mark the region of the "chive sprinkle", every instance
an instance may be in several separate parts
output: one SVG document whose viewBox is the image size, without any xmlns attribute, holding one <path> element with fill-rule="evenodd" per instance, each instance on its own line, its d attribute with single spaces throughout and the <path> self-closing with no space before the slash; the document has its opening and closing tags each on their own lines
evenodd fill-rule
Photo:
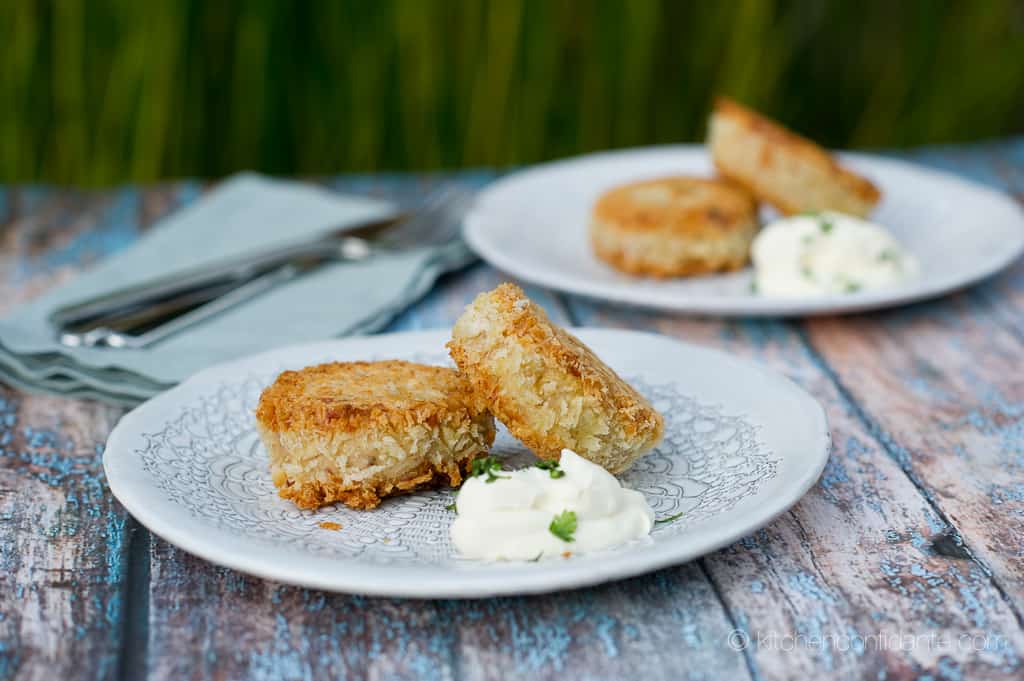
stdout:
<svg viewBox="0 0 1024 681">
<path fill-rule="evenodd" d="M 549 474 L 552 479 L 558 479 L 565 476 L 565 472 L 560 467 L 559 462 L 542 460 L 535 463 L 535 467 L 549 472 Z"/>
<path fill-rule="evenodd" d="M 471 467 L 471 475 L 475 477 L 486 476 L 485 483 L 492 483 L 501 478 L 507 478 L 508 476 L 496 475 L 503 470 L 500 462 L 493 457 L 488 456 L 484 458 L 473 461 Z"/>
<path fill-rule="evenodd" d="M 881 262 L 887 262 L 898 263 L 899 259 L 899 255 L 895 250 L 891 249 L 884 249 L 878 256 L 878 260 Z"/>
</svg>

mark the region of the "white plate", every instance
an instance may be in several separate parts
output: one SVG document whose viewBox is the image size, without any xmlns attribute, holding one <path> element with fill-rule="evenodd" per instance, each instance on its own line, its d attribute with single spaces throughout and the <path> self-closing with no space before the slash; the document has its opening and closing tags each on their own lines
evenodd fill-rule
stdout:
<svg viewBox="0 0 1024 681">
<path fill-rule="evenodd" d="M 492 265 L 524 280 L 571 293 L 622 303 L 685 312 L 724 316 L 786 316 L 842 313 L 892 306 L 940 295 L 983 279 L 1010 265 L 1024 250 L 1024 215 L 1009 197 L 979 185 L 909 163 L 861 154 L 840 154 L 844 162 L 879 185 L 884 196 L 872 219 L 890 229 L 922 265 L 922 276 L 899 287 L 818 298 L 783 299 L 757 296 L 751 292 L 751 270 L 733 274 L 662 281 L 626 276 L 593 257 L 587 236 L 588 211 L 601 192 L 617 184 L 672 174 L 713 175 L 712 166 L 703 147 L 669 146 L 595 154 L 536 166 L 497 181 L 484 190 L 466 223 L 465 237 L 473 249 Z"/>
<path fill-rule="evenodd" d="M 103 459 L 111 491 L 136 519 L 165 540 L 212 562 L 281 582 L 350 593 L 420 597 L 467 597 L 540 592 L 576 587 L 627 577 L 695 558 L 755 531 L 792 506 L 818 479 L 831 445 L 824 412 L 815 400 L 788 379 L 716 351 L 682 344 L 660 336 L 625 331 L 584 329 L 578 334 L 613 367 L 645 392 L 666 417 L 666 436 L 662 444 L 621 477 L 626 485 L 644 491 L 659 518 L 684 512 L 677 522 L 658 525 L 650 537 L 596 553 L 529 563 L 477 563 L 458 559 L 448 540 L 452 491 L 431 491 L 387 500 L 375 511 L 355 511 L 340 505 L 309 512 L 277 497 L 270 480 L 265 451 L 255 432 L 253 411 L 260 392 L 282 370 L 324 361 L 395 358 L 444 363 L 447 332 L 431 331 L 339 340 L 272 351 L 208 369 L 127 414 L 112 432 Z M 533 456 L 502 430 L 495 445 L 497 455 L 525 465 Z M 318 527 L 323 520 L 342 524 L 337 532 Z"/>
</svg>

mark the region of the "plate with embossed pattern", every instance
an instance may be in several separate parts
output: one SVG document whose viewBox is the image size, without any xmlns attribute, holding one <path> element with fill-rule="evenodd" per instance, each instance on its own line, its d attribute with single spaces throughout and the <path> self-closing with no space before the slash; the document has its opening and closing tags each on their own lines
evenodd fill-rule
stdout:
<svg viewBox="0 0 1024 681">
<path fill-rule="evenodd" d="M 453 490 L 433 490 L 391 498 L 372 511 L 357 511 L 339 504 L 309 512 L 278 497 L 270 478 L 267 455 L 255 430 L 254 410 L 261 391 L 282 371 L 323 362 L 396 358 L 443 365 L 450 364 L 444 350 L 448 331 L 405 333 L 339 340 L 280 349 L 209 368 L 125 415 L 111 434 L 103 459 L 107 478 L 114 495 L 140 523 L 170 543 L 212 562 L 280 582 L 340 592 L 399 597 L 450 598 L 535 593 L 580 587 L 632 576 L 693 559 L 756 531 L 795 504 L 820 476 L 831 447 L 825 415 L 819 404 L 792 381 L 750 362 L 657 335 L 618 330 L 577 329 L 577 335 L 623 377 L 645 394 L 665 417 L 665 438 L 620 478 L 625 486 L 642 491 L 659 518 L 682 514 L 675 522 L 657 524 L 649 537 L 595 552 L 535 562 L 476 562 L 459 558 L 448 538 Z M 534 457 L 500 426 L 492 453 L 513 468 L 530 464 Z"/>
</svg>

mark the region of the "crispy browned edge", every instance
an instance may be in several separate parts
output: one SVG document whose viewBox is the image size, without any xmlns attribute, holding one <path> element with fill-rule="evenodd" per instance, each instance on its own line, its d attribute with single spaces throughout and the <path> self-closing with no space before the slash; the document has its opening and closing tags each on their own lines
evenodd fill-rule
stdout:
<svg viewBox="0 0 1024 681">
<path fill-rule="evenodd" d="M 462 380 L 455 382 L 446 402 L 417 401 L 407 407 L 396 409 L 394 405 L 383 402 L 369 402 L 357 405 L 341 400 L 329 403 L 318 397 L 301 394 L 304 385 L 311 381 L 328 380 L 335 370 L 346 365 L 374 366 L 392 372 L 396 377 L 426 370 L 456 374 L 453 369 L 417 364 L 400 360 L 386 360 L 375 362 L 334 362 L 312 366 L 296 371 L 284 371 L 261 395 L 256 411 L 256 418 L 265 427 L 272 431 L 299 430 L 318 433 L 349 432 L 371 425 L 399 428 L 422 423 L 436 426 L 440 416 L 451 409 L 469 407 L 471 415 L 477 415 L 487 409 L 480 403 L 468 382 Z"/>
<path fill-rule="evenodd" d="M 635 436 L 643 425 L 653 426 L 656 441 L 660 439 L 664 427 L 661 415 L 631 386 L 606 365 L 576 337 L 552 323 L 541 308 L 531 301 L 520 287 L 510 282 L 504 282 L 486 295 L 495 296 L 504 313 L 511 313 L 516 301 L 527 300 L 529 313 L 516 315 L 516 325 L 505 325 L 504 334 L 515 338 L 544 357 L 555 362 L 557 366 L 569 374 L 578 378 L 585 394 L 595 395 L 606 403 L 611 399 L 618 416 L 625 418 L 624 429 L 628 435 Z M 447 345 L 453 360 L 473 384 L 480 398 L 490 405 L 492 411 L 510 431 L 538 456 L 550 460 L 558 460 L 563 443 L 556 437 L 537 434 L 520 416 L 514 405 L 504 397 L 502 384 L 489 371 L 480 369 L 459 342 L 453 338 Z M 617 382 L 622 389 L 612 391 L 611 397 L 604 389 L 609 378 Z M 578 347 L 567 347 L 558 336 L 559 331 L 573 341 Z M 591 361 L 595 359 L 599 366 L 592 366 Z"/>
<path fill-rule="evenodd" d="M 486 411 L 467 381 L 458 381 L 447 402 L 439 404 L 428 401 L 417 402 L 410 408 L 395 409 L 392 405 L 380 402 L 355 405 L 343 403 L 326 405 L 321 399 L 300 394 L 304 383 L 309 380 L 324 380 L 338 367 L 346 364 L 385 367 L 399 374 L 427 369 L 455 373 L 450 368 L 421 365 L 400 360 L 387 360 L 376 362 L 337 362 L 311 366 L 297 371 L 284 371 L 261 395 L 256 411 L 256 417 L 261 427 L 274 434 L 291 429 L 322 434 L 348 432 L 369 427 L 389 429 L 421 424 L 436 425 L 443 414 L 454 408 L 470 408 L 470 419 Z M 333 477 L 331 481 L 289 486 L 278 480 L 274 480 L 280 496 L 291 501 L 301 508 L 312 509 L 339 501 L 355 509 L 375 508 L 386 497 L 440 484 L 459 485 L 468 472 L 473 460 L 487 452 L 480 450 L 440 472 L 427 462 L 402 479 L 377 479 L 354 485 L 344 483 L 341 478 Z M 487 445 L 493 444 L 494 432 L 492 428 Z"/>
<path fill-rule="evenodd" d="M 731 238 L 735 231 L 757 225 L 757 201 L 747 188 L 727 178 L 699 178 L 687 176 L 672 176 L 619 185 L 602 194 L 594 205 L 590 230 L 592 250 L 598 258 L 613 267 L 627 274 L 663 278 L 694 276 L 743 269 L 749 256 L 749 243 L 737 257 L 726 259 L 706 259 L 694 256 L 689 261 L 669 267 L 644 259 L 627 257 L 623 249 L 607 246 L 594 239 L 595 221 L 616 232 L 621 240 L 629 240 L 631 233 L 662 228 L 666 230 L 665 239 L 682 238 L 692 241 Z M 718 194 L 709 198 L 703 205 L 696 205 L 669 218 L 652 212 L 631 213 L 622 204 L 628 200 L 621 196 L 628 188 L 681 180 L 710 187 Z"/>
<path fill-rule="evenodd" d="M 644 231 L 666 231 L 699 238 L 716 238 L 719 234 L 747 227 L 757 220 L 757 201 L 747 188 L 726 178 L 701 178 L 685 176 L 670 176 L 619 185 L 608 190 L 597 199 L 592 210 L 592 220 L 612 225 L 621 232 Z M 682 210 L 677 207 L 654 210 L 645 208 L 637 209 L 628 191 L 641 187 L 680 182 L 707 187 L 712 194 L 707 200 Z"/>
<path fill-rule="evenodd" d="M 728 262 L 715 264 L 707 260 L 694 259 L 683 265 L 669 268 L 663 267 L 650 262 L 640 262 L 627 258 L 621 249 L 608 249 L 592 241 L 592 249 L 597 257 L 618 270 L 631 275 L 647 276 L 662 279 L 703 275 L 724 272 L 738 271 L 744 268 L 749 257 L 745 254 L 741 257 Z"/>
<path fill-rule="evenodd" d="M 759 135 L 769 144 L 783 152 L 802 157 L 813 162 L 827 164 L 831 175 L 848 191 L 852 192 L 865 203 L 874 204 L 881 198 L 881 192 L 870 180 L 841 166 L 829 152 L 819 145 L 727 97 L 719 96 L 714 101 L 714 114 L 731 117 L 752 134 Z M 801 208 L 782 197 L 759 190 L 744 179 L 731 173 L 714 158 L 715 166 L 721 175 L 745 188 L 760 199 L 771 204 L 784 214 L 793 214 L 799 212 Z"/>
</svg>

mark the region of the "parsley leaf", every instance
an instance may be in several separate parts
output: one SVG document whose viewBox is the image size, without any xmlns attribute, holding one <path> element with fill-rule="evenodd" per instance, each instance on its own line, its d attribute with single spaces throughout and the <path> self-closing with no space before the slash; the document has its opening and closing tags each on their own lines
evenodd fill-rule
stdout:
<svg viewBox="0 0 1024 681">
<path fill-rule="evenodd" d="M 455 502 L 452 503 L 445 507 L 447 509 L 446 510 L 455 512 L 457 515 L 457 507 Z"/>
<path fill-rule="evenodd" d="M 507 478 L 508 476 L 496 475 L 503 470 L 500 462 L 493 457 L 489 456 L 481 459 L 474 460 L 471 465 L 471 475 L 475 477 L 486 475 L 485 483 L 492 483 L 501 478 Z"/>
<path fill-rule="evenodd" d="M 577 527 L 577 518 L 575 512 L 566 510 L 555 516 L 549 526 L 549 531 L 558 538 L 566 542 L 574 542 L 573 535 Z"/>
<path fill-rule="evenodd" d="M 681 512 L 661 519 L 657 519 L 653 522 L 656 524 L 669 523 L 673 522 L 683 516 L 685 513 Z"/>
<path fill-rule="evenodd" d="M 844 291 L 848 293 L 853 293 L 859 291 L 863 287 L 858 283 L 849 281 L 845 284 Z"/>
<path fill-rule="evenodd" d="M 551 478 L 554 479 L 558 479 L 565 476 L 565 472 L 561 469 L 558 461 L 552 461 L 540 460 L 534 466 L 540 469 L 548 471 Z"/>
<path fill-rule="evenodd" d="M 823 233 L 827 234 L 832 231 L 834 226 L 832 222 L 825 218 L 819 218 L 819 226 L 822 232 Z"/>
</svg>

